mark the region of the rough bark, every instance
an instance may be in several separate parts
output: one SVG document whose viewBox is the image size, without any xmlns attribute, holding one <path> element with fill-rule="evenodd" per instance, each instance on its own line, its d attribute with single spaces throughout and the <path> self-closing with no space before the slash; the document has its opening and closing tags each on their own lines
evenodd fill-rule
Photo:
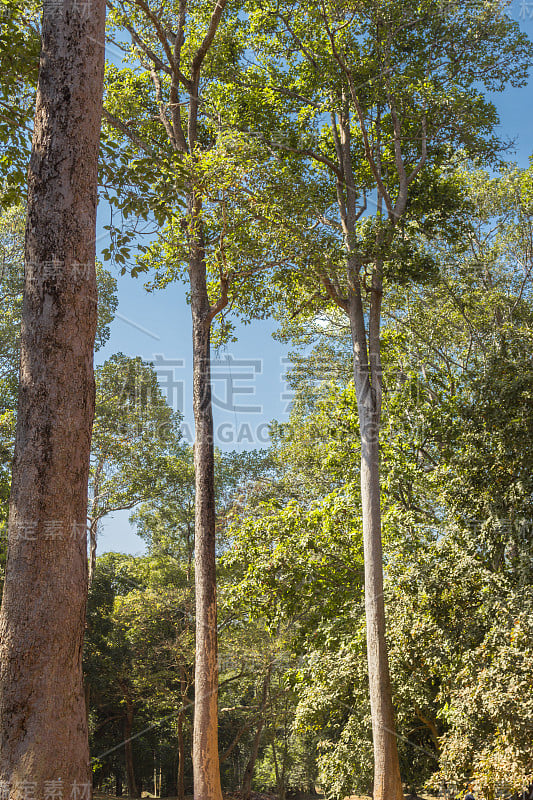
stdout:
<svg viewBox="0 0 533 800">
<path fill-rule="evenodd" d="M 28 205 L 25 250 L 25 279 L 21 335 L 20 387 L 10 509 L 7 567 L 0 618 L 0 782 L 11 785 L 10 797 L 16 800 L 28 794 L 28 782 L 36 798 L 45 796 L 44 781 L 60 780 L 68 793 L 72 784 L 91 782 L 82 674 L 82 652 L 87 586 L 86 517 L 90 442 L 94 408 L 93 348 L 96 325 L 95 229 L 97 193 L 97 163 L 103 82 L 105 0 L 91 0 L 90 6 L 65 0 L 63 4 L 45 0 L 34 132 L 28 180 Z"/>
<path fill-rule="evenodd" d="M 212 314 L 207 291 L 205 257 L 202 232 L 197 209 L 191 208 L 190 273 L 193 338 L 193 401 L 195 424 L 194 462 L 195 466 L 195 565 L 196 621 L 195 698 L 193 739 L 194 800 L 218 800 L 222 799 L 218 750 L 218 682 L 215 523 L 214 453 L 210 366 L 210 334 Z"/>
</svg>

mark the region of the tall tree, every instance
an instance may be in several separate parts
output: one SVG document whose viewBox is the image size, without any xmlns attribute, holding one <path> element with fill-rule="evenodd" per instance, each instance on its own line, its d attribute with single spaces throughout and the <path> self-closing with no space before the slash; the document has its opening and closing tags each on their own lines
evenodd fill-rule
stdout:
<svg viewBox="0 0 533 800">
<path fill-rule="evenodd" d="M 193 331 L 193 402 L 195 425 L 195 559 L 197 656 L 195 663 L 195 705 L 193 747 L 195 794 L 203 800 L 221 800 L 221 790 L 218 750 L 218 713 L 217 620 L 215 553 L 215 511 L 213 429 L 210 376 L 210 340 L 212 319 L 228 303 L 223 286 L 219 301 L 213 303 L 209 297 L 201 194 L 194 175 L 201 148 L 199 135 L 201 78 L 206 59 L 212 47 L 227 1 L 221 0 L 212 6 L 206 25 L 199 21 L 189 29 L 187 25 L 190 10 L 187 0 L 178 0 L 168 18 L 143 2 L 117 3 L 112 10 L 118 25 L 128 30 L 154 96 L 148 98 L 148 105 L 157 107 L 159 121 L 157 138 L 163 133 L 163 159 L 168 169 L 161 168 L 161 158 L 149 159 L 151 169 L 156 169 L 162 181 L 169 178 L 174 193 L 170 201 L 168 196 L 158 199 L 160 209 L 155 218 L 161 221 L 173 216 L 180 207 L 179 193 L 185 193 L 186 212 L 182 219 L 187 242 L 187 255 Z M 110 75 L 110 100 L 106 117 L 107 125 L 124 136 L 128 145 L 140 150 L 145 158 L 155 153 L 150 137 L 142 136 L 142 115 L 137 115 L 137 124 L 121 118 L 124 92 L 120 84 L 124 75 Z M 189 166 L 191 178 L 184 177 L 180 162 Z M 170 213 L 161 210 L 167 199 Z M 186 114 L 182 115 L 182 102 L 185 102 Z M 163 96 L 168 91 L 168 102 Z"/>
<path fill-rule="evenodd" d="M 124 46 L 122 33 L 115 40 L 142 68 L 109 68 L 107 78 L 105 151 L 112 157 L 104 170 L 104 180 L 124 218 L 134 219 L 134 230 L 126 225 L 119 232 L 111 226 L 113 251 L 118 264 L 129 258 L 128 242 L 137 234 L 138 217 L 156 225 L 156 237 L 132 270 L 132 275 L 155 267 L 161 269 L 155 282 L 160 286 L 177 277 L 186 279 L 192 315 L 195 497 L 195 563 L 197 651 L 195 685 L 194 761 L 195 791 L 200 799 L 219 800 L 221 795 L 217 735 L 217 603 L 216 599 L 214 445 L 211 393 L 211 344 L 214 320 L 225 311 L 256 271 L 270 268 L 270 261 L 249 267 L 233 256 L 227 236 L 227 225 L 217 210 L 225 207 L 225 189 L 239 171 L 235 158 L 228 170 L 220 168 L 217 148 L 226 99 L 220 93 L 220 76 L 233 66 L 244 49 L 237 3 L 231 20 L 225 13 L 227 0 L 203 3 L 192 0 L 176 0 L 166 8 L 140 0 L 113 0 L 111 18 L 119 32 L 126 28 L 132 43 Z"/>
<path fill-rule="evenodd" d="M 532 51 L 500 6 L 492 2 L 445 6 L 437 14 L 433 3 L 394 2 L 340 3 L 322 0 L 311 8 L 295 0 L 282 3 L 251 3 L 251 23 L 258 61 L 250 67 L 246 83 L 255 136 L 261 136 L 270 150 L 298 157 L 307 170 L 297 169 L 291 192 L 297 212 L 265 204 L 262 217 L 276 219 L 277 229 L 282 228 L 285 213 L 294 238 L 307 226 L 307 245 L 298 256 L 303 285 L 307 287 L 307 298 L 299 292 L 290 312 L 309 306 L 324 308 L 324 294 L 348 316 L 353 352 L 353 377 L 357 399 L 361 448 L 360 473 L 365 559 L 365 594 L 369 675 L 375 759 L 374 796 L 377 800 L 402 797 L 385 634 L 381 530 L 379 447 L 382 401 L 381 327 L 383 293 L 392 282 L 432 280 L 436 269 L 430 253 L 419 248 L 416 235 L 423 230 L 428 237 L 447 224 L 457 202 L 457 192 L 445 171 L 451 148 L 464 148 L 471 154 L 486 156 L 498 147 L 492 133 L 497 117 L 495 109 L 483 96 L 482 87 L 501 89 L 507 79 L 522 83 Z M 302 181 L 312 183 L 308 203 L 302 202 Z M 262 92 L 263 106 L 257 109 L 256 92 Z M 279 122 L 272 124 L 272 107 L 278 110 Z M 317 253 L 316 239 L 324 242 L 322 254 Z M 323 186 L 323 201 L 318 200 L 317 186 Z M 276 247 L 287 247 L 279 234 Z M 281 291 L 287 297 L 287 280 Z"/>
<path fill-rule="evenodd" d="M 25 252 L 25 282 L 22 320 L 19 399 L 10 511 L 8 554 L 0 622 L 0 779 L 13 798 L 26 797 L 29 784 L 37 797 L 46 795 L 46 781 L 61 781 L 64 787 L 90 783 L 86 718 L 82 682 L 81 659 L 87 587 L 86 524 L 90 438 L 94 408 L 93 350 L 97 316 L 95 245 L 98 152 L 103 84 L 105 3 L 97 0 L 90 7 L 69 1 L 44 3 L 41 40 L 41 54 L 29 181 Z"/>
</svg>

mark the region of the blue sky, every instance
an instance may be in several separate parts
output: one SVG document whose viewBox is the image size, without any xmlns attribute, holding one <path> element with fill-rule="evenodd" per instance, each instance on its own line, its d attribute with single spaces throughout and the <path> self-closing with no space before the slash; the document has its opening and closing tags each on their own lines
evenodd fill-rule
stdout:
<svg viewBox="0 0 533 800">
<path fill-rule="evenodd" d="M 286 420 L 289 400 L 288 388 L 283 378 L 286 366 L 287 347 L 274 340 L 275 322 L 261 321 L 249 326 L 237 325 L 238 340 L 214 356 L 215 438 L 224 450 L 266 445 L 266 425 L 271 419 Z M 181 283 L 171 284 L 165 290 L 148 294 L 143 287 L 143 280 L 123 276 L 118 278 L 118 314 L 111 328 L 111 336 L 107 346 L 97 353 L 97 363 L 101 363 L 113 353 L 120 351 L 128 355 L 138 355 L 156 364 L 162 388 L 172 405 L 183 411 L 186 437 L 192 437 L 192 366 L 190 310 L 186 301 L 185 287 Z M 533 150 L 533 78 L 527 88 L 510 89 L 493 97 L 501 116 L 501 136 L 515 140 L 515 149 L 508 154 L 509 159 L 525 167 Z M 128 522 L 129 512 L 122 512 L 104 519 L 98 546 L 99 554 L 110 550 L 134 553 L 143 553 L 144 545 Z M 522 27 L 533 39 L 533 0 L 514 0 L 510 7 L 513 18 L 520 21 Z M 105 246 L 106 240 L 102 226 L 107 223 L 107 210 L 103 205 L 99 210 L 99 247 Z"/>
</svg>

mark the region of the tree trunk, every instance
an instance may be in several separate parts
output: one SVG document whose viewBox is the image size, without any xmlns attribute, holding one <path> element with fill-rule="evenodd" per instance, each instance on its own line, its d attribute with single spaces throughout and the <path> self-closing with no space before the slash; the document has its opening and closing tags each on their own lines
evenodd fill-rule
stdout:
<svg viewBox="0 0 533 800">
<path fill-rule="evenodd" d="M 101 516 L 101 512 L 99 500 L 101 475 L 105 464 L 105 457 L 101 457 L 94 470 L 94 477 L 92 491 L 93 495 L 89 519 L 88 517 L 89 551 L 88 582 L 89 589 L 91 588 L 95 572 L 96 566 L 97 547 L 98 527 Z"/>
<path fill-rule="evenodd" d="M 135 776 L 132 741 L 131 739 L 133 730 L 134 708 L 131 702 L 127 700 L 127 711 L 124 723 L 125 756 L 126 780 L 129 797 L 135 798 L 139 797 L 139 793 Z"/>
<path fill-rule="evenodd" d="M 361 428 L 368 431 L 361 434 L 361 489 L 363 520 L 364 557 L 365 573 L 365 601 L 367 640 L 367 651 L 374 752 L 374 800 L 395 800 L 403 797 L 396 740 L 394 716 L 392 702 L 385 628 L 385 613 L 383 591 L 383 572 L 380 509 L 379 454 L 378 429 L 363 411 L 361 418 Z"/>
<path fill-rule="evenodd" d="M 362 265 L 352 247 L 358 238 L 357 221 L 363 211 L 357 207 L 358 190 L 352 168 L 350 114 L 345 112 L 338 116 L 339 131 L 334 117 L 332 130 L 343 180 L 338 182 L 339 211 L 343 227 L 347 257 L 348 298 L 341 296 L 339 287 L 326 278 L 325 285 L 327 290 L 349 317 L 353 349 L 353 372 L 360 427 L 361 449 L 361 494 L 363 525 L 367 651 L 374 752 L 374 800 L 403 800 L 403 795 L 395 732 L 385 631 L 380 501 L 379 459 L 379 438 L 382 396 L 380 341 L 381 307 L 383 287 L 382 255 L 383 233 L 381 226 L 376 227 L 376 259 L 372 267 L 372 281 L 367 335 L 367 319 L 362 299 L 361 274 Z M 378 187 L 377 198 L 377 217 L 382 220 L 383 194 Z M 377 170 L 381 172 L 379 136 L 379 113 L 378 109 L 377 132 Z"/>
<path fill-rule="evenodd" d="M 177 786 L 177 796 L 178 800 L 185 800 L 184 766 L 185 760 L 185 748 L 183 732 L 183 712 L 179 712 L 177 722 L 178 748 L 178 763 Z"/>
<path fill-rule="evenodd" d="M 92 585 L 96 567 L 97 541 L 97 536 L 98 520 L 91 520 L 89 527 L 89 552 L 88 575 L 88 583 L 89 589 Z"/>
<path fill-rule="evenodd" d="M 86 718 L 87 728 L 89 727 L 90 701 L 91 699 L 91 685 L 86 676 L 84 679 L 84 701 Z"/>
<path fill-rule="evenodd" d="M 272 752 L 275 771 L 276 781 L 276 787 L 278 796 L 278 800 L 285 800 L 286 794 L 286 790 L 284 778 L 284 769 L 282 765 L 281 773 L 279 768 L 275 744 L 274 739 L 272 739 L 271 746 Z"/>
<path fill-rule="evenodd" d="M 65 0 L 63 4 L 45 0 L 34 132 L 28 180 L 28 204 L 25 249 L 25 279 L 21 333 L 20 386 L 10 509 L 8 557 L 0 620 L 0 781 L 11 784 L 10 798 L 16 800 L 28 792 L 22 782 L 31 782 L 35 797 L 45 796 L 44 781 L 61 780 L 65 787 L 90 783 L 88 740 L 82 676 L 82 652 L 87 586 L 86 514 L 90 443 L 94 408 L 93 348 L 96 325 L 95 229 L 97 193 L 97 164 L 103 84 L 105 2 L 96 0 L 87 5 Z"/>
<path fill-rule="evenodd" d="M 207 291 L 204 244 L 197 208 L 192 211 L 191 231 L 190 276 L 193 337 L 193 399 L 195 426 L 194 462 L 195 468 L 195 559 L 196 617 L 195 697 L 193 739 L 193 767 L 195 800 L 218 800 L 222 799 L 218 750 L 218 690 L 215 528 L 214 452 L 210 368 L 210 344 L 211 310 Z"/>
<path fill-rule="evenodd" d="M 260 715 L 252 745 L 251 753 L 244 774 L 242 784 L 242 792 L 243 800 L 249 800 L 251 795 L 252 783 L 255 766 L 257 760 L 261 738 L 265 720 L 265 712 L 268 701 L 268 693 L 272 668 L 272 664 L 270 664 L 263 682 L 261 703 L 260 708 Z"/>
<path fill-rule="evenodd" d="M 252 744 L 251 753 L 244 772 L 241 791 L 243 800 L 249 800 L 251 793 L 253 776 L 258 755 L 260 742 L 264 725 L 264 717 L 261 717 L 258 723 Z"/>
<path fill-rule="evenodd" d="M 385 612 L 383 588 L 383 565 L 380 504 L 379 437 L 381 410 L 381 382 L 379 352 L 379 330 L 372 329 L 379 321 L 379 308 L 372 302 L 369 324 L 370 356 L 368 360 L 364 316 L 358 286 L 355 296 L 350 297 L 348 309 L 354 348 L 354 377 L 358 406 L 361 446 L 361 493 L 363 528 L 367 652 L 374 755 L 374 800 L 403 800 L 403 795 L 395 730 L 385 629 Z"/>
<path fill-rule="evenodd" d="M 185 743 L 183 727 L 186 710 L 190 703 L 188 695 L 189 684 L 186 670 L 181 664 L 180 669 L 180 681 L 181 705 L 177 719 L 178 750 L 177 769 L 177 796 L 178 800 L 185 800 Z M 187 622 L 186 628 L 186 632 L 189 633 L 189 626 Z"/>
</svg>

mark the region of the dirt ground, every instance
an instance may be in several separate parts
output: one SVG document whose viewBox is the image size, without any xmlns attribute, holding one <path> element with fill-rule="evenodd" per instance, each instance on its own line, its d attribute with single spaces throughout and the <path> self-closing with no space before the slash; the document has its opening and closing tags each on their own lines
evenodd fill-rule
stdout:
<svg viewBox="0 0 533 800">
<path fill-rule="evenodd" d="M 251 800 L 277 800 L 277 795 L 264 793 L 252 792 Z M 129 800 L 126 796 L 120 798 L 115 796 L 96 792 L 94 794 L 94 800 Z M 224 794 L 224 800 L 242 800 L 242 795 L 238 792 L 233 793 Z M 371 797 L 367 795 L 352 795 L 344 798 L 344 800 L 371 800 Z M 321 800 L 315 795 L 302 795 L 299 796 L 299 800 Z M 433 795 L 417 795 L 417 800 L 437 800 Z M 178 800 L 174 796 L 167 798 L 162 798 L 162 800 Z M 186 796 L 185 800 L 194 800 L 193 795 Z M 145 800 L 149 800 L 149 796 L 145 796 Z"/>
<path fill-rule="evenodd" d="M 94 800 L 128 800 L 127 796 L 121 797 L 116 797 L 110 794 L 103 794 L 100 792 L 94 792 Z M 261 792 L 252 792 L 251 800 L 277 800 L 277 795 L 273 794 L 265 794 Z M 351 794 L 343 800 L 373 800 L 370 796 L 366 794 Z M 242 800 L 242 796 L 239 791 L 224 795 L 224 800 Z M 317 795 L 307 795 L 301 794 L 297 800 L 321 800 Z M 419 794 L 416 800 L 437 800 L 433 795 L 423 794 Z M 178 800 L 177 797 L 166 797 L 161 800 Z M 194 800 L 193 795 L 186 795 L 185 800 Z M 149 800 L 150 796 L 146 795 L 144 800 Z"/>
</svg>

